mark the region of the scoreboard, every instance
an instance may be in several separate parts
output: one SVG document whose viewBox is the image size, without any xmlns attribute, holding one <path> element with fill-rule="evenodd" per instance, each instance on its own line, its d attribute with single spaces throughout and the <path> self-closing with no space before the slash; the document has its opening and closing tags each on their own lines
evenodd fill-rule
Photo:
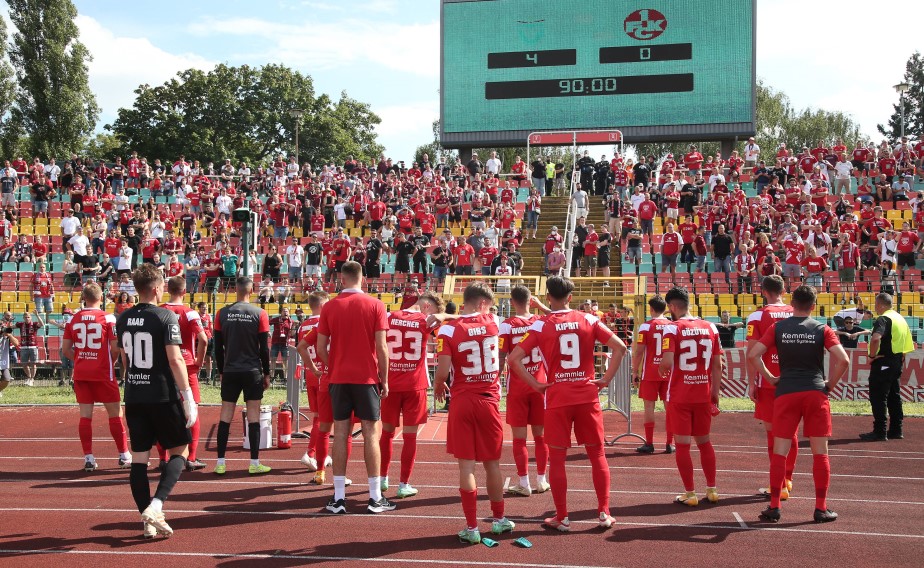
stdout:
<svg viewBox="0 0 924 568">
<path fill-rule="evenodd" d="M 707 2 L 667 0 L 441 0 L 441 143 L 447 147 L 503 146 L 522 145 L 530 132 L 591 129 L 621 129 L 627 142 L 726 139 L 754 134 L 756 121 L 755 0 L 711 0 Z"/>
</svg>

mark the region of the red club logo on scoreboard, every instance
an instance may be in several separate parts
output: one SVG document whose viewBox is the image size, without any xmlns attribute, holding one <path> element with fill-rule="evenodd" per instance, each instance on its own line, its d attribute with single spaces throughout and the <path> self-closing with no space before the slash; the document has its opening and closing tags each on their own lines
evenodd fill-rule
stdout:
<svg viewBox="0 0 924 568">
<path fill-rule="evenodd" d="M 628 15 L 624 22 L 624 29 L 627 35 L 634 39 L 645 41 L 654 39 L 658 37 L 666 30 L 667 24 L 667 18 L 660 12 L 653 9 L 640 9 Z"/>
</svg>

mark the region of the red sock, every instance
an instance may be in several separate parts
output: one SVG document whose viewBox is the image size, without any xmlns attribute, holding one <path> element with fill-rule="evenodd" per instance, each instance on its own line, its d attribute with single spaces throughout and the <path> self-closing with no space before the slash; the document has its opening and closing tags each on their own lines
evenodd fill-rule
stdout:
<svg viewBox="0 0 924 568">
<path fill-rule="evenodd" d="M 417 433 L 404 433 L 402 437 L 404 441 L 401 454 L 400 483 L 408 483 L 415 463 L 417 451 Z"/>
<path fill-rule="evenodd" d="M 783 484 L 785 480 L 784 476 L 785 472 L 786 456 L 773 454 L 770 461 L 770 482 L 771 498 L 770 507 L 778 509 L 781 505 L 781 492 Z"/>
<path fill-rule="evenodd" d="M 477 490 L 468 491 L 460 488 L 459 492 L 461 496 L 463 513 L 466 519 L 467 528 L 473 529 L 477 527 Z"/>
<path fill-rule="evenodd" d="M 813 476 L 815 488 L 816 499 L 815 508 L 822 511 L 827 510 L 826 499 L 827 494 L 830 484 L 831 471 L 829 457 L 827 454 L 818 454 L 813 456 Z"/>
<path fill-rule="evenodd" d="M 197 451 L 200 435 L 200 427 L 201 423 L 199 418 L 198 418 L 190 428 L 191 440 L 189 450 L 188 461 L 194 461 L 197 459 Z"/>
<path fill-rule="evenodd" d="M 316 456 L 319 470 L 323 471 L 325 462 L 329 454 L 330 432 L 319 431 L 315 447 L 316 451 Z"/>
<path fill-rule="evenodd" d="M 534 439 L 536 464 L 537 468 L 537 474 L 542 476 L 546 474 L 549 457 L 549 449 L 544 439 L 544 436 L 536 436 Z"/>
<path fill-rule="evenodd" d="M 714 448 L 710 441 L 704 444 L 697 444 L 700 454 L 701 464 L 706 481 L 707 487 L 716 487 L 716 472 L 717 468 L 716 461 L 716 456 Z"/>
<path fill-rule="evenodd" d="M 120 454 L 128 452 L 127 445 L 127 439 L 124 424 L 121 417 L 114 417 L 109 419 L 109 427 L 111 435 L 116 445 L 117 449 Z"/>
<path fill-rule="evenodd" d="M 309 440 L 307 449 L 307 453 L 310 457 L 314 457 L 315 455 L 317 443 L 320 433 L 319 426 L 320 428 L 320 423 L 317 417 L 315 417 L 312 422 L 312 426 Z"/>
<path fill-rule="evenodd" d="M 158 442 L 155 446 L 157 451 L 159 455 L 159 458 L 161 462 L 166 462 L 167 460 L 167 454 L 166 449 L 164 449 Z"/>
<path fill-rule="evenodd" d="M 768 456 L 772 461 L 773 454 L 774 440 L 774 436 L 772 431 L 767 431 L 766 434 Z"/>
<path fill-rule="evenodd" d="M 383 429 L 381 433 L 379 444 L 381 457 L 380 462 L 380 476 L 384 478 L 388 476 L 388 472 L 393 451 L 393 445 L 394 431 L 389 432 Z"/>
<path fill-rule="evenodd" d="M 598 512 L 604 512 L 609 513 L 610 473 L 609 467 L 606 461 L 603 445 L 587 446 L 586 448 L 591 466 L 593 483 L 598 502 Z"/>
<path fill-rule="evenodd" d="M 494 520 L 500 520 L 504 518 L 504 501 L 503 499 L 499 501 L 490 501 L 491 509 Z"/>
<path fill-rule="evenodd" d="M 785 478 L 790 481 L 793 477 L 793 476 L 799 448 L 798 447 L 799 440 L 797 434 L 793 436 L 789 453 L 787 454 Z"/>
<path fill-rule="evenodd" d="M 92 454 L 92 418 L 86 418 L 80 417 L 78 427 L 78 432 L 83 451 L 85 455 Z"/>
<path fill-rule="evenodd" d="M 513 438 L 513 456 L 517 473 L 521 478 L 527 476 L 528 472 L 528 453 L 525 438 Z"/>
<path fill-rule="evenodd" d="M 645 438 L 645 443 L 648 445 L 653 445 L 653 438 L 655 423 L 653 422 L 644 422 Z"/>
<path fill-rule="evenodd" d="M 676 463 L 685 491 L 689 492 L 694 490 L 694 480 L 693 467 L 691 455 L 691 445 L 677 443 L 675 453 Z"/>
<path fill-rule="evenodd" d="M 568 516 L 567 503 L 567 476 L 565 467 L 566 453 L 566 449 L 562 448 L 550 448 L 550 465 L 549 469 L 551 490 L 556 511 L 556 516 L 558 520 L 562 520 Z"/>
</svg>

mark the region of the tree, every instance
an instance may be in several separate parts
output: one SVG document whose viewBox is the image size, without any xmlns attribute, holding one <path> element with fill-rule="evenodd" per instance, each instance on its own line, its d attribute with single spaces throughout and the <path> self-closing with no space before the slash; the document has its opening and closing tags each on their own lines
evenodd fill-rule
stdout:
<svg viewBox="0 0 924 568">
<path fill-rule="evenodd" d="M 8 35 L 5 19 L 0 18 L 0 119 L 4 119 L 0 123 L 0 140 L 2 140 L 2 150 L 5 156 L 12 156 L 16 149 L 14 140 L 8 140 L 6 134 L 8 123 L 8 114 L 11 108 L 15 95 L 15 73 L 7 58 Z"/>
<path fill-rule="evenodd" d="M 921 138 L 924 133 L 924 59 L 917 50 L 909 59 L 906 64 L 906 69 L 902 82 L 907 83 L 910 88 L 904 95 L 905 125 L 905 133 Z M 898 140 L 901 134 L 901 99 L 893 107 L 893 112 L 886 125 L 878 124 L 877 128 L 880 133 L 893 140 Z"/>
<path fill-rule="evenodd" d="M 88 66 L 91 56 L 88 50 L 79 40 L 79 31 L 75 21 L 77 11 L 71 0 L 8 0 L 9 16 L 16 28 L 9 55 L 16 72 L 15 104 L 10 111 L 6 135 L 9 144 L 24 135 L 28 136 L 28 152 L 37 156 L 66 158 L 94 131 L 99 112 L 95 97 L 89 87 Z"/>
<path fill-rule="evenodd" d="M 294 154 L 296 121 L 289 113 L 293 109 L 303 110 L 299 128 L 299 161 L 317 164 L 331 160 L 342 161 L 348 154 L 366 162 L 378 157 L 382 149 L 377 143 L 374 128 L 381 120 L 367 104 L 355 100 L 342 93 L 338 102 L 325 95 L 315 96 L 312 78 L 282 65 L 248 66 L 234 67 L 222 64 L 207 72 L 191 69 L 177 73 L 176 77 L 159 86 L 141 85 L 135 90 L 136 98 L 132 107 L 119 109 L 117 119 L 105 128 L 120 137 L 123 155 L 135 150 L 148 158 L 174 159 L 181 154 L 202 161 L 245 161 L 254 164 L 281 154 Z"/>
<path fill-rule="evenodd" d="M 116 156 L 120 156 L 121 142 L 116 135 L 105 133 L 98 133 L 86 140 L 79 154 L 97 160 L 104 160 L 108 161 L 113 160 Z"/>
</svg>

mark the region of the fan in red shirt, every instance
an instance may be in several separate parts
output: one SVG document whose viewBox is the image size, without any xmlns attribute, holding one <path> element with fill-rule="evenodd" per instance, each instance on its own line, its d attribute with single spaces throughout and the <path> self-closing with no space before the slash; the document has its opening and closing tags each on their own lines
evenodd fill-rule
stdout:
<svg viewBox="0 0 924 568">
<path fill-rule="evenodd" d="M 453 252 L 455 256 L 455 262 L 457 269 L 457 274 L 462 275 L 473 275 L 473 262 L 475 254 L 473 247 L 462 239 Z"/>
<path fill-rule="evenodd" d="M 115 316 L 100 309 L 102 298 L 102 291 L 96 283 L 90 283 L 82 290 L 81 297 L 85 307 L 74 315 L 64 328 L 62 351 L 65 357 L 74 362 L 73 376 L 76 399 L 79 405 L 80 418 L 78 432 L 85 457 L 84 471 L 93 471 L 98 467 L 92 452 L 92 416 L 95 402 L 102 403 L 109 416 L 109 429 L 119 453 L 119 468 L 131 467 L 131 455 L 128 451 L 126 432 L 122 417 L 120 392 L 113 368 L 113 363 L 118 352 Z"/>
<path fill-rule="evenodd" d="M 655 450 L 653 439 L 655 423 L 655 403 L 659 399 L 663 402 L 667 400 L 668 379 L 657 371 L 662 358 L 662 342 L 665 328 L 672 322 L 663 315 L 667 308 L 666 302 L 659 294 L 648 300 L 650 319 L 639 327 L 635 348 L 632 352 L 633 379 L 638 385 L 638 397 L 644 401 L 644 416 L 645 444 L 637 448 L 636 453 L 653 454 Z M 665 424 L 666 438 L 665 453 L 672 453 L 673 434 L 668 424 Z"/>
<path fill-rule="evenodd" d="M 683 160 L 686 167 L 689 171 L 689 176 L 695 177 L 702 167 L 703 160 L 703 156 L 697 149 L 695 145 L 690 145 L 690 152 L 685 154 Z"/>
<path fill-rule="evenodd" d="M 379 436 L 380 400 L 388 397 L 388 349 L 385 338 L 388 327 L 384 303 L 362 292 L 362 265 L 349 260 L 341 268 L 342 292 L 324 306 L 317 331 L 317 349 L 320 359 L 327 365 L 330 378 L 329 390 L 334 422 L 333 474 L 334 478 L 334 494 L 326 508 L 331 513 L 346 514 L 345 493 L 345 474 L 347 463 L 347 440 L 351 438 L 351 419 L 354 414 L 360 419 L 365 442 L 370 445 L 365 450 L 369 489 L 368 512 L 375 514 L 396 509 L 394 505 L 381 495 Z"/>
<path fill-rule="evenodd" d="M 897 239 L 897 253 L 896 260 L 899 271 L 904 267 L 915 268 L 915 253 L 921 249 L 921 243 L 917 233 L 911 230 L 910 224 L 907 221 L 902 223 L 902 230 Z"/>
<path fill-rule="evenodd" d="M 477 488 L 475 476 L 476 462 L 482 462 L 486 473 L 486 482 L 493 520 L 492 533 L 499 534 L 512 531 L 516 526 L 504 516 L 503 483 L 499 464 L 503 441 L 503 425 L 499 410 L 500 389 L 499 380 L 499 319 L 488 312 L 494 304 L 494 293 L 485 283 L 474 283 L 467 286 L 463 294 L 462 316 L 440 327 L 437 342 L 437 368 L 434 381 L 434 393 L 437 400 L 442 402 L 446 399 L 447 383 L 451 372 L 453 378 L 450 389 L 452 403 L 449 413 L 446 449 L 457 458 L 460 474 L 460 495 L 467 526 L 457 534 L 461 541 L 475 544 L 481 542 L 477 512 Z"/>
<path fill-rule="evenodd" d="M 382 435 L 380 439 L 381 463 L 380 473 L 382 492 L 387 491 L 389 487 L 388 473 L 393 450 L 392 442 L 400 420 L 402 427 L 402 445 L 399 486 L 396 496 L 400 498 L 412 497 L 419 492 L 409 484 L 417 453 L 417 436 L 421 426 L 427 422 L 427 390 L 429 386 L 429 375 L 427 361 L 427 344 L 432 328 L 427 322 L 428 315 L 442 313 L 444 309 L 443 299 L 427 291 L 421 295 L 415 304 L 408 309 L 392 312 L 388 317 L 389 328 L 386 335 L 389 348 L 389 395 L 382 403 Z"/>
<path fill-rule="evenodd" d="M 666 227 L 666 231 L 662 237 L 662 269 L 668 268 L 673 276 L 676 272 L 676 268 L 678 256 L 680 251 L 681 239 L 685 241 L 685 237 L 682 237 L 681 233 L 674 231 L 674 224 L 669 222 Z M 693 236 L 695 239 L 695 226 L 694 224 Z"/>
<path fill-rule="evenodd" d="M 519 379 L 511 370 L 508 374 L 507 393 L 506 423 L 511 426 L 513 441 L 513 454 L 519 480 L 517 484 L 508 486 L 507 492 L 523 496 L 529 496 L 533 493 L 528 473 L 527 427 L 531 427 L 534 440 L 537 475 L 536 493 L 548 491 L 550 487 L 546 479 L 546 471 L 548 463 L 548 449 L 544 437 L 544 396 Z M 519 285 L 512 288 L 510 302 L 515 314 L 500 325 L 500 367 L 503 374 L 508 355 L 520 342 L 530 327 L 539 317 L 529 312 L 534 306 L 544 313 L 548 311 L 530 292 L 525 286 Z M 542 367 L 542 357 L 538 348 L 534 348 L 525 358 L 524 364 L 529 372 L 541 383 L 545 383 L 545 373 Z"/>
<path fill-rule="evenodd" d="M 325 366 L 318 357 L 316 348 L 317 338 L 316 330 L 318 326 L 322 309 L 329 299 L 326 291 L 315 291 L 308 295 L 308 303 L 312 314 L 303 321 L 297 331 L 297 351 L 300 355 L 309 407 L 309 415 L 312 425 L 307 449 L 300 461 L 312 472 L 317 472 L 312 482 L 323 486 L 325 479 L 325 468 L 331 465 L 332 461 L 329 455 L 329 439 L 333 421 L 326 379 L 322 381 Z M 322 417 L 321 398 L 325 401 L 326 416 Z M 321 388 L 322 382 L 324 386 L 323 398 Z"/>
<path fill-rule="evenodd" d="M 784 291 L 784 282 L 779 276 L 773 275 L 762 279 L 761 292 L 766 302 L 765 306 L 752 313 L 747 319 L 746 335 L 748 352 L 754 347 L 763 335 L 777 321 L 790 317 L 793 311 L 792 306 L 783 304 L 781 298 Z M 749 388 L 749 396 L 755 404 L 754 418 L 762 422 L 765 428 L 768 453 L 773 454 L 773 419 L 775 395 L 775 386 L 767 381 L 750 363 L 746 368 Z M 794 438 L 794 443 L 787 459 L 786 474 L 787 486 L 784 492 L 784 498 L 788 499 L 789 493 L 792 489 L 792 479 L 798 452 L 798 440 Z M 773 372 L 779 373 L 779 361 L 777 353 L 774 351 L 763 354 L 764 364 Z M 758 493 L 769 496 L 770 488 L 761 488 Z"/>
<path fill-rule="evenodd" d="M 507 359 L 515 374 L 535 390 L 546 394 L 545 436 L 550 449 L 550 484 L 556 511 L 555 516 L 545 519 L 545 526 L 564 532 L 570 531 L 567 502 L 568 483 L 565 468 L 567 450 L 571 445 L 572 429 L 579 445 L 584 445 L 591 467 L 593 483 L 598 503 L 598 523 L 601 528 L 610 528 L 615 521 L 609 509 L 610 475 L 603 448 L 604 439 L 602 413 L 599 400 L 599 390 L 610 384 L 626 352 L 626 345 L 596 316 L 568 308 L 575 285 L 570 280 L 552 276 L 547 283 L 547 298 L 552 312 L 532 324 L 528 333 Z M 526 368 L 522 360 L 536 348 L 540 349 L 547 378 L 547 383 L 540 383 Z M 607 369 L 602 378 L 595 381 L 595 346 L 597 342 L 607 345 L 612 353 Z"/>
<path fill-rule="evenodd" d="M 896 173 L 897 163 L 895 159 L 891 157 L 886 157 L 878 160 L 879 171 L 886 176 L 887 183 L 891 184 Z"/>
<path fill-rule="evenodd" d="M 693 465 L 690 451 L 692 439 L 696 441 L 706 482 L 706 499 L 714 504 L 719 498 L 716 486 L 716 457 L 710 438 L 712 416 L 718 409 L 724 355 L 714 323 L 689 316 L 689 295 L 684 288 L 673 288 L 666 294 L 665 299 L 674 321 L 663 329 L 662 359 L 658 367 L 662 375 L 670 374 L 666 409 L 676 442 L 676 462 L 686 493 L 676 497 L 675 502 L 695 507 L 699 502 L 695 489 Z"/>
<path fill-rule="evenodd" d="M 196 404 L 200 403 L 199 372 L 204 362 L 208 343 L 208 339 L 202 325 L 199 313 L 185 304 L 184 299 L 186 292 L 186 281 L 184 276 L 176 276 L 169 279 L 167 283 L 167 289 L 170 299 L 162 307 L 174 312 L 178 318 L 182 343 L 180 349 L 186 365 L 189 382 Z M 190 471 L 199 470 L 205 468 L 205 463 L 197 459 L 197 450 L 200 432 L 200 421 L 197 417 L 196 421 L 190 428 L 192 442 L 190 443 L 186 469 Z M 161 453 L 161 461 L 166 462 L 166 451 L 158 445 L 158 449 Z"/>
</svg>

